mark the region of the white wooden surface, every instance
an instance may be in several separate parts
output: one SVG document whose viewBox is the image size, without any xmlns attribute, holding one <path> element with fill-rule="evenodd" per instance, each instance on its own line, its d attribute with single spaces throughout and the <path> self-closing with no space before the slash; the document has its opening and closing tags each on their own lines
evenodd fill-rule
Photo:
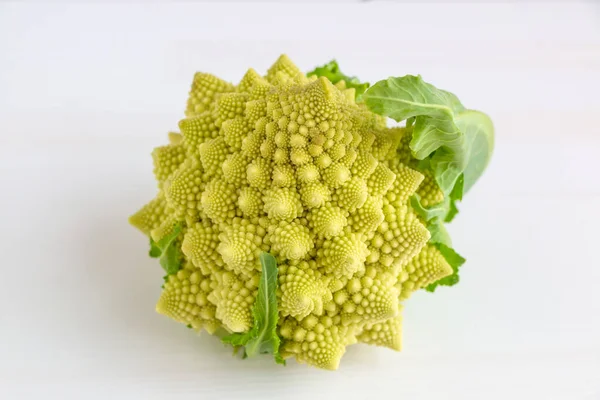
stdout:
<svg viewBox="0 0 600 400">
<path fill-rule="evenodd" d="M 0 399 L 236 399 L 240 398 L 333 399 L 397 398 L 410 399 L 600 399 L 600 264 L 598 256 L 600 213 L 600 24 L 598 7 L 592 3 L 518 3 L 480 5 L 392 4 L 331 5 L 137 4 L 84 5 L 0 4 L 0 246 L 3 267 L 0 301 Z M 193 72 L 201 69 L 236 81 L 250 65 L 262 71 L 284 51 L 306 70 L 335 56 L 347 72 L 372 81 L 394 75 L 419 72 L 426 80 L 458 94 L 465 105 L 488 111 L 497 126 L 496 152 L 487 173 L 462 204 L 462 211 L 450 228 L 457 248 L 468 258 L 459 286 L 433 294 L 419 293 L 406 306 L 404 351 L 400 353 L 364 346 L 351 347 L 336 374 L 292 364 L 283 369 L 264 359 L 240 361 L 229 356 L 229 350 L 207 335 L 199 336 L 153 312 L 163 275 L 155 261 L 147 258 L 147 240 L 126 224 L 126 217 L 154 195 L 150 153 L 178 123 Z"/>
</svg>

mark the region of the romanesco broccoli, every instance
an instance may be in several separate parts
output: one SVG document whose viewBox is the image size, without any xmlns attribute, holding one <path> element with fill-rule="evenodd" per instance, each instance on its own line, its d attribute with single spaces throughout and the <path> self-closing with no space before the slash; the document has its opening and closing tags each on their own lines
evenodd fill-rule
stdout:
<svg viewBox="0 0 600 400">
<path fill-rule="evenodd" d="M 326 369 L 337 369 L 347 346 L 359 342 L 401 350 L 401 303 L 417 290 L 457 282 L 457 268 L 465 261 L 453 250 L 443 224 L 456 213 L 455 203 L 485 169 L 493 144 L 493 131 L 486 115 L 465 109 L 454 95 L 437 89 L 417 77 L 391 78 L 371 86 L 341 74 L 335 61 L 305 76 L 284 54 L 262 77 L 251 68 L 236 86 L 204 72 L 195 74 L 184 118 L 179 123 L 180 133 L 169 133 L 169 143 L 153 150 L 154 172 L 159 188 L 156 197 L 130 218 L 130 222 L 151 239 L 151 255 L 159 258 L 168 275 L 155 310 L 198 331 L 203 329 L 212 334 L 220 329 L 229 333 L 222 341 L 245 348 L 246 354 L 271 353 L 279 363 L 288 358 Z M 386 128 L 386 116 L 407 121 L 405 128 Z"/>
</svg>

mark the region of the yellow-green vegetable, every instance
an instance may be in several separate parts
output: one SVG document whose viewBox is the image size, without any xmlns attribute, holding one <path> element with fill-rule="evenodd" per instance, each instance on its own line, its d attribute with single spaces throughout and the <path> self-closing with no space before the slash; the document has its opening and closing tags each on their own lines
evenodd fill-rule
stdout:
<svg viewBox="0 0 600 400">
<path fill-rule="evenodd" d="M 170 143 L 153 150 L 154 172 L 159 188 L 156 197 L 130 218 L 130 222 L 151 239 L 150 256 L 157 257 L 167 273 L 156 311 L 197 330 L 228 332 L 222 341 L 243 348 L 247 356 L 271 353 L 277 362 L 290 358 L 324 369 L 337 369 L 347 346 L 359 342 L 401 350 L 401 303 L 418 289 L 457 283 L 457 268 L 465 261 L 454 250 L 443 224 L 457 214 L 456 204 L 484 170 L 493 146 L 493 131 L 486 115 L 465 109 L 455 96 L 423 82 L 420 77 L 391 78 L 371 86 L 342 74 L 334 61 L 305 75 L 284 55 L 262 76 L 251 68 L 236 86 L 209 74 L 198 73 L 194 78 L 184 118 L 179 124 L 181 134 L 169 133 Z M 385 116 L 407 121 L 407 127 L 387 128 Z"/>
</svg>

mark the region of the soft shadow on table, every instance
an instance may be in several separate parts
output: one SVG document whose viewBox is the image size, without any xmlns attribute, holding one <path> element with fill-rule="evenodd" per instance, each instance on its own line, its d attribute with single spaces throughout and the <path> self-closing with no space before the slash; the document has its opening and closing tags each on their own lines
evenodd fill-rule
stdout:
<svg viewBox="0 0 600 400">
<path fill-rule="evenodd" d="M 147 238 L 135 228 L 128 223 L 128 217 L 141 203 L 125 198 L 120 198 L 116 192 L 109 200 L 104 196 L 101 206 L 95 207 L 90 216 L 84 233 L 76 239 L 79 243 L 75 244 L 85 255 L 87 274 L 85 278 L 94 294 L 102 298 L 100 321 L 116 330 L 115 334 L 138 337 L 150 345 L 155 341 L 158 347 L 164 347 L 165 342 L 183 340 L 195 341 L 195 345 L 206 348 L 199 351 L 209 351 L 215 344 L 213 338 L 203 335 L 199 338 L 182 324 L 178 324 L 155 312 L 155 305 L 160 295 L 164 272 L 156 259 L 148 257 L 149 246 Z"/>
</svg>

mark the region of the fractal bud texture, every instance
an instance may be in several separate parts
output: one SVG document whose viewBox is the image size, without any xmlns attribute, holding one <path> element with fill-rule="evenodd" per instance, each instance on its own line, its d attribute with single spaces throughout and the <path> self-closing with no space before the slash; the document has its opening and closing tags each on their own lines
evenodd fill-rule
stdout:
<svg viewBox="0 0 600 400">
<path fill-rule="evenodd" d="M 158 258 L 166 273 L 162 291 L 155 308 L 158 312 L 197 331 L 219 335 L 223 341 L 243 350 L 250 356 L 269 352 L 280 364 L 289 359 L 326 369 L 337 369 L 348 345 L 359 343 L 381 346 L 400 351 L 402 346 L 402 310 L 411 294 L 422 288 L 432 290 L 439 284 L 451 285 L 458 280 L 457 269 L 465 261 L 453 249 L 444 225 L 457 213 L 456 203 L 486 167 L 471 161 L 473 141 L 489 155 L 493 146 L 493 132 L 487 116 L 464 108 L 452 94 L 434 88 L 417 77 L 391 78 L 369 87 L 341 74 L 336 64 L 329 64 L 306 75 L 284 55 L 262 75 L 250 68 L 236 85 L 207 73 L 195 74 L 178 133 L 170 132 L 168 144 L 155 148 L 152 154 L 158 190 L 156 196 L 131 217 L 129 222 L 149 237 L 151 256 Z M 415 95 L 424 106 L 413 112 L 395 110 L 391 100 L 403 86 L 415 88 Z M 465 143 L 447 145 L 440 132 L 443 116 Z M 407 121 L 404 127 L 388 127 L 387 117 Z M 443 105 L 449 111 L 440 117 L 435 115 Z M 414 105 L 415 101 L 398 95 L 400 100 Z M 420 85 L 430 90 L 431 96 L 419 89 Z"/>
</svg>

